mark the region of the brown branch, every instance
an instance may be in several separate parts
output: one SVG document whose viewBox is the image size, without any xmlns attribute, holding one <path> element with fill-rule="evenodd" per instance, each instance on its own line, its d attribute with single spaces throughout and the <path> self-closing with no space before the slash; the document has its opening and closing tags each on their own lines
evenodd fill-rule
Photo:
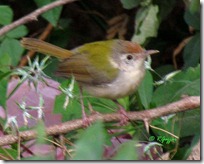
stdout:
<svg viewBox="0 0 204 164">
<path fill-rule="evenodd" d="M 35 54 L 37 52 L 33 51 L 28 51 L 28 52 L 21 60 L 19 64 L 19 67 L 25 66 L 27 64 L 28 60 L 28 58 L 32 58 Z M 38 39 L 43 40 L 45 40 L 49 35 L 53 28 L 52 24 L 49 23 L 43 32 L 39 37 Z"/>
<path fill-rule="evenodd" d="M 0 29 L 0 36 L 1 36 L 11 30 L 17 27 L 18 26 L 34 20 L 37 20 L 37 17 L 43 13 L 53 8 L 63 5 L 67 3 L 70 3 L 75 1 L 77 0 L 58 0 L 54 2 L 44 6 L 23 17 L 15 21 L 8 25 L 7 25 Z"/>
<path fill-rule="evenodd" d="M 175 69 L 178 69 L 177 66 L 178 68 L 176 60 L 176 56 L 181 52 L 186 45 L 192 38 L 192 36 L 190 37 L 185 38 L 180 44 L 179 42 L 179 44 L 176 48 L 173 53 L 173 64 Z"/>
<path fill-rule="evenodd" d="M 186 97 L 176 102 L 171 103 L 164 106 L 148 110 L 136 112 L 127 112 L 127 114 L 128 118 L 132 121 L 139 120 L 152 120 L 152 119 L 171 114 L 179 112 L 181 112 L 193 109 L 200 107 L 200 96 L 189 96 L 191 97 Z M 81 128 L 83 128 L 83 120 L 79 119 L 78 120 L 74 120 L 63 123 L 59 125 L 55 125 L 51 127 L 46 128 L 46 133 L 48 136 L 53 135 L 65 134 L 71 131 Z M 112 114 L 100 114 L 94 115 L 89 117 L 90 123 L 92 123 L 98 120 L 102 120 L 104 122 L 111 122 L 115 121 L 119 122 L 122 116 L 118 113 L 114 113 Z M 0 137 L 0 146 L 12 144 L 17 142 L 19 137 L 14 135 L 10 134 L 12 135 L 8 135 Z M 34 139 L 37 137 L 37 133 L 33 130 L 29 130 L 29 131 L 20 132 L 19 134 L 21 138 L 21 141 L 25 141 L 29 140 Z"/>
</svg>

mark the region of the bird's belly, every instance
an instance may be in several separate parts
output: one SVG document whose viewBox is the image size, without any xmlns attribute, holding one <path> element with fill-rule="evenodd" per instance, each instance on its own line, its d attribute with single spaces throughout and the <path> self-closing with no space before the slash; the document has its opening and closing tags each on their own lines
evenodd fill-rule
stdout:
<svg viewBox="0 0 204 164">
<path fill-rule="evenodd" d="M 112 83 L 101 85 L 92 86 L 88 85 L 84 85 L 83 88 L 90 94 L 96 97 L 100 97 L 104 98 L 115 99 L 121 98 L 129 95 L 133 93 L 136 89 L 140 83 L 144 76 L 144 71 L 137 71 L 133 73 L 127 72 L 122 72 L 117 79 L 112 82 Z"/>
</svg>

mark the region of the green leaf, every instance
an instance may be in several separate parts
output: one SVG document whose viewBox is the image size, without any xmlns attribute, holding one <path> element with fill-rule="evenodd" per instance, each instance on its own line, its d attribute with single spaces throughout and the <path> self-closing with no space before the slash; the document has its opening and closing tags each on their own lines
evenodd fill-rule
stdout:
<svg viewBox="0 0 204 164">
<path fill-rule="evenodd" d="M 101 160 L 103 155 L 104 146 L 105 142 L 106 134 L 104 130 L 102 122 L 97 122 L 85 130 L 80 139 L 77 141 L 76 146 L 76 153 L 74 157 L 74 160 Z"/>
<path fill-rule="evenodd" d="M 135 141 L 129 141 L 127 142 L 126 142 L 120 145 L 119 149 L 117 153 L 113 158 L 113 160 L 137 160 L 137 155 L 136 148 L 135 144 L 136 145 Z"/>
<path fill-rule="evenodd" d="M 8 77 L 0 79 L 0 106 L 1 106 L 5 109 L 6 109 L 6 105 L 7 95 L 7 89 L 8 81 Z"/>
<path fill-rule="evenodd" d="M 123 6 L 123 8 L 127 9 L 131 9 L 136 7 L 140 4 L 141 0 L 120 0 Z"/>
<path fill-rule="evenodd" d="M 72 21 L 71 18 L 60 18 L 58 22 L 57 26 L 53 32 L 51 34 L 49 38 L 52 44 L 62 47 L 66 47 L 67 43 L 68 45 L 71 39 L 72 40 L 73 31 L 72 30 L 70 27 Z M 66 37 L 61 37 L 63 36 L 68 36 Z"/>
<path fill-rule="evenodd" d="M 161 86 L 156 89 L 153 95 L 153 99 L 152 102 L 157 106 L 162 106 L 180 99 L 182 95 L 190 95 L 188 96 L 200 95 L 200 65 L 199 65 L 195 68 L 190 68 L 177 74 L 167 82 Z M 200 111 L 201 110 L 197 109 L 196 110 L 188 111 L 184 113 L 180 113 L 175 116 L 166 123 L 165 121 L 160 119 L 160 118 L 153 121 L 153 125 L 170 132 L 181 137 L 189 136 L 200 133 Z M 162 136 L 168 135 L 165 133 L 167 132 L 157 131 L 156 133 L 154 129 L 155 134 Z"/>
<path fill-rule="evenodd" d="M 193 110 L 185 112 L 185 114 L 178 114 L 179 118 L 175 123 L 175 124 L 178 128 L 179 129 L 179 133 L 176 133 L 181 137 L 192 136 L 196 134 L 200 135 L 200 128 L 201 124 L 200 115 L 201 117 L 200 109 L 195 109 L 197 110 Z M 189 130 L 186 130 L 187 129 Z"/>
<path fill-rule="evenodd" d="M 185 47 L 184 50 L 183 56 L 184 60 L 184 69 L 188 68 L 189 67 L 194 67 L 199 63 L 201 54 L 200 45 L 201 45 L 200 34 L 201 33 L 197 33 L 188 43 Z"/>
<path fill-rule="evenodd" d="M 2 25 L 6 25 L 12 22 L 13 14 L 13 13 L 12 9 L 8 6 L 1 5 L 0 8 L 0 24 Z"/>
<path fill-rule="evenodd" d="M 180 138 L 189 136 L 200 135 L 200 125 L 201 127 L 200 118 L 200 109 L 193 109 L 195 110 L 185 111 L 187 112 L 178 113 L 175 115 L 170 119 L 167 120 L 169 121 L 162 120 L 161 118 L 153 120 L 152 125 L 165 130 L 165 131 L 158 130 L 154 129 L 152 129 L 157 136 L 164 136 L 168 138 L 171 137 L 172 139 L 172 136 L 165 132 L 166 131 L 170 132 L 170 133 L 174 134 Z M 178 140 L 177 138 L 176 141 Z M 187 129 L 189 130 L 186 130 Z M 175 142 L 174 143 L 175 145 Z"/>
<path fill-rule="evenodd" d="M 155 72 L 158 74 L 153 73 L 153 76 L 157 76 L 153 79 L 156 80 L 154 79 L 158 80 L 161 80 L 161 76 L 162 77 L 174 71 L 175 71 L 175 69 L 173 65 L 163 65 L 159 66 L 159 67 L 155 69 Z M 161 75 L 159 76 L 159 78 L 157 74 Z"/>
<path fill-rule="evenodd" d="M 143 6 L 143 7 L 148 6 L 152 4 L 152 0 L 141 0 L 141 1 L 140 5 Z"/>
<path fill-rule="evenodd" d="M 153 79 L 151 73 L 148 71 L 147 70 L 144 78 L 142 82 L 139 86 L 138 89 L 138 93 L 142 104 L 147 110 L 150 106 L 150 103 L 152 99 L 153 91 Z"/>
<path fill-rule="evenodd" d="M 10 156 L 15 160 L 17 160 L 18 155 L 18 151 L 16 149 L 12 149 L 7 147 L 8 148 L 2 147 L 1 146 L 0 151 L 1 157 L 2 155 L 1 160 L 3 160 L 2 156 L 3 157 L 4 157 L 8 159 L 8 160 L 12 160 L 10 158 Z"/>
<path fill-rule="evenodd" d="M 38 124 L 36 125 L 37 139 L 37 144 L 44 144 L 46 142 L 45 139 L 46 135 L 45 126 L 44 122 L 42 120 L 38 120 Z"/>
<path fill-rule="evenodd" d="M 199 65 L 195 68 L 190 68 L 185 71 L 182 71 L 174 76 L 174 77 L 164 84 L 156 89 L 153 95 L 153 97 L 152 102 L 157 106 L 161 106 L 180 99 L 182 95 L 187 95 L 191 96 L 200 95 L 200 65 Z"/>
<path fill-rule="evenodd" d="M 24 36 L 28 34 L 28 30 L 26 26 L 22 25 L 20 26 L 19 26 L 16 28 L 7 33 L 6 35 L 11 38 L 19 38 Z"/>
<path fill-rule="evenodd" d="M 191 142 L 191 143 L 189 147 L 185 153 L 184 154 L 184 158 L 182 159 L 186 160 L 189 156 L 193 150 L 196 145 L 197 147 L 197 145 L 200 140 L 200 135 L 195 135 Z"/>
<path fill-rule="evenodd" d="M 65 78 L 61 79 L 55 75 L 57 74 L 53 73 L 56 72 L 57 69 L 59 64 L 59 60 L 56 58 L 50 58 L 50 62 L 51 61 L 48 65 L 44 70 L 44 73 L 50 77 L 54 80 L 61 82 L 65 80 L 63 79 Z"/>
<path fill-rule="evenodd" d="M 5 38 L 0 46 L 0 57 L 1 59 L 2 55 L 8 54 L 12 60 L 11 64 L 15 66 L 17 65 L 19 61 L 24 50 L 25 49 L 21 46 L 19 41 L 15 39 L 10 38 L 6 38 L 6 40 Z"/>
<path fill-rule="evenodd" d="M 0 80 L 3 80 L 1 79 L 6 78 L 10 76 L 12 72 L 13 71 L 4 72 L 0 71 Z"/>
<path fill-rule="evenodd" d="M 89 97 L 91 98 L 86 99 L 88 100 L 84 99 L 85 100 L 85 104 L 88 108 L 88 104 L 87 103 L 89 102 L 93 108 L 94 111 L 97 111 L 101 113 L 110 113 L 116 111 L 117 109 L 116 103 L 115 103 L 111 100 L 110 99 L 106 99 L 94 97 Z M 86 97 L 86 95 L 83 96 Z M 88 96 L 90 96 L 89 94 Z"/>
<path fill-rule="evenodd" d="M 200 0 L 192 0 L 191 2 L 190 0 L 190 5 L 189 9 L 191 13 L 200 12 L 200 6 L 201 8 L 200 4 Z"/>
<path fill-rule="evenodd" d="M 43 14 L 42 15 L 43 19 L 44 18 L 54 26 L 56 26 L 62 10 L 62 7 L 60 6 L 58 7 L 56 7 L 48 11 Z M 34 0 L 38 7 L 41 7 L 50 3 L 54 2 L 56 0 L 42 0 L 44 1 L 40 0 Z"/>
<path fill-rule="evenodd" d="M 186 10 L 184 16 L 184 18 L 186 22 L 188 25 L 193 27 L 197 30 L 200 30 L 200 12 L 197 12 L 193 13 L 189 11 L 191 10 Z"/>
<path fill-rule="evenodd" d="M 77 83 L 76 82 L 74 88 L 73 93 L 74 97 L 68 99 L 64 93 L 61 93 L 63 94 L 57 96 L 55 100 L 54 111 L 54 113 L 61 114 L 62 116 L 62 120 L 65 121 L 82 118 L 82 110 L 80 100 L 79 88 Z M 89 102 L 92 107 L 94 111 L 97 111 L 101 113 L 109 113 L 113 111 L 111 110 L 117 109 L 117 107 L 115 103 L 111 100 L 107 99 L 99 98 L 92 97 L 85 92 L 83 92 L 83 100 L 86 113 L 89 115 L 90 111 L 88 103 Z M 70 82 L 70 80 L 65 80 L 61 83 L 61 87 L 64 88 L 68 87 L 68 85 Z M 67 100 L 68 104 L 66 107 L 64 105 Z"/>
<path fill-rule="evenodd" d="M 82 111 L 80 103 L 74 98 L 74 99 L 69 98 L 69 103 L 67 107 L 65 108 L 64 109 L 64 104 L 66 100 L 66 95 L 64 94 L 60 94 L 62 95 L 58 95 L 55 100 L 54 111 L 54 113 L 59 114 L 63 115 L 62 116 L 62 121 L 64 122 L 70 120 L 82 118 Z"/>
<path fill-rule="evenodd" d="M 76 82 L 74 88 L 73 93 L 74 97 L 68 99 L 64 93 L 63 93 L 60 95 L 56 96 L 54 108 L 54 113 L 61 114 L 63 122 L 65 121 L 82 118 L 82 110 L 80 100 L 79 88 L 77 83 Z M 86 113 L 87 113 L 88 116 L 90 112 L 90 109 L 88 103 L 91 105 L 94 111 L 97 111 L 101 113 L 109 113 L 117 110 L 117 106 L 116 105 L 112 100 L 100 98 L 93 97 L 89 95 L 84 91 L 83 94 L 83 100 Z M 61 87 L 64 88 L 68 87 L 68 85 L 70 82 L 70 80 L 65 80 L 61 83 Z M 68 104 L 66 107 L 64 105 L 67 100 Z"/>
<path fill-rule="evenodd" d="M 136 16 L 135 22 L 136 22 L 135 34 L 133 36 L 132 41 L 140 44 L 144 44 L 147 38 L 152 37 L 153 37 L 157 36 L 157 32 L 159 25 L 158 17 L 157 16 L 159 9 L 157 5 L 150 5 L 150 6 L 140 9 L 140 11 Z M 138 21 L 139 19 L 139 23 Z"/>
<path fill-rule="evenodd" d="M 1 55 L 0 66 L 0 71 L 5 72 L 9 71 L 10 69 L 11 61 L 11 57 L 7 54 L 3 54 Z"/>
<path fill-rule="evenodd" d="M 130 101 L 129 100 L 129 96 L 124 97 L 116 100 L 127 110 L 129 109 Z M 112 109 L 116 109 L 119 107 L 115 106 L 117 107 L 112 107 Z M 116 105 L 116 104 L 115 103 L 115 105 Z"/>
<path fill-rule="evenodd" d="M 188 158 L 194 147 L 195 146 L 197 145 L 200 139 L 200 135 L 195 135 L 197 136 L 194 136 L 192 140 L 185 145 L 185 147 L 182 143 L 180 144 L 184 146 L 178 148 L 175 155 L 173 156 L 172 160 L 186 160 Z"/>
<path fill-rule="evenodd" d="M 148 8 L 147 7 L 144 7 L 140 8 L 137 12 L 136 18 L 135 29 L 135 34 L 140 33 L 140 28 L 144 20 L 148 13 Z"/>
<path fill-rule="evenodd" d="M 159 15 L 158 15 L 160 22 L 165 19 L 166 19 L 169 14 L 175 6 L 175 5 L 177 1 L 175 0 L 167 0 L 169 1 L 161 0 L 156 0 L 155 2 L 159 7 Z"/>
</svg>

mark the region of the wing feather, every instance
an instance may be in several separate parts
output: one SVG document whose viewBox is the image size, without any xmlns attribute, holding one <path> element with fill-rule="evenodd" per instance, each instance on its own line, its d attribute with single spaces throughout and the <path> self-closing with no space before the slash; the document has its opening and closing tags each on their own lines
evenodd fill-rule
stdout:
<svg viewBox="0 0 204 164">
<path fill-rule="evenodd" d="M 101 44 L 103 42 L 94 43 L 94 50 L 90 51 L 88 54 L 85 48 L 85 51 L 83 48 L 84 46 L 78 48 L 73 51 L 74 54 L 71 57 L 64 60 L 60 63 L 57 73 L 58 75 L 66 77 L 69 77 L 73 75 L 78 82 L 83 83 L 96 85 L 109 83 L 115 79 L 118 73 L 118 69 L 114 67 L 109 60 L 106 53 L 108 52 L 110 53 L 111 52 L 110 48 L 106 46 Z M 86 45 L 90 46 L 93 49 L 93 43 L 89 44 Z"/>
</svg>

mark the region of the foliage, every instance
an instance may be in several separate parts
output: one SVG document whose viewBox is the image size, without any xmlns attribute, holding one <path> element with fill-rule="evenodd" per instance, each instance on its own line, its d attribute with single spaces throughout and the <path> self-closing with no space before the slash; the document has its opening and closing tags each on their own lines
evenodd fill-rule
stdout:
<svg viewBox="0 0 204 164">
<path fill-rule="evenodd" d="M 76 143 L 76 153 L 74 157 L 74 160 L 98 160 L 102 159 L 103 151 L 103 146 L 105 143 L 105 139 L 106 135 L 103 126 L 102 128 L 103 124 L 99 122 L 91 126 L 84 132 Z"/>
<path fill-rule="evenodd" d="M 56 26 L 60 16 L 62 8 L 60 5 L 59 7 L 57 7 L 51 10 L 46 12 L 43 14 L 42 15 L 43 19 L 44 18 L 53 25 Z M 34 0 L 38 7 L 41 7 L 52 2 L 54 2 L 54 0 L 43 0 L 45 1 L 38 0 Z"/>
<path fill-rule="evenodd" d="M 142 104 L 146 109 L 150 108 L 150 106 L 149 106 L 152 99 L 153 93 L 153 79 L 151 73 L 148 71 L 146 71 L 146 74 L 143 81 L 139 87 L 138 89 L 138 93 L 140 100 Z"/>
<path fill-rule="evenodd" d="M 120 25 L 125 32 L 124 38 L 140 43 L 143 47 L 160 50 L 160 54 L 152 57 L 153 61 L 148 67 L 144 78 L 136 92 L 131 95 L 118 100 L 128 111 L 147 110 L 174 102 L 186 96 L 200 96 L 200 58 L 201 54 L 200 45 L 201 41 L 200 34 L 200 2 L 196 0 L 171 0 L 167 1 L 161 0 L 120 0 L 114 5 L 109 1 L 98 2 L 93 0 L 75 2 L 65 6 L 57 7 L 41 15 L 36 22 L 31 22 L 25 25 L 21 25 L 0 36 L 0 126 L 5 128 L 0 130 L 1 134 L 11 133 L 16 134 L 20 131 L 33 129 L 39 134 L 35 143 L 23 142 L 19 145 L 17 143 L 10 146 L 0 148 L 0 158 L 4 160 L 14 160 L 18 159 L 27 160 L 114 160 L 142 160 L 159 159 L 166 152 L 170 153 L 170 159 L 177 160 L 186 160 L 200 139 L 200 108 L 189 111 L 170 115 L 151 120 L 149 134 L 143 122 L 132 122 L 124 127 L 117 124 L 97 122 L 88 127 L 72 131 L 66 134 L 52 137 L 46 136 L 44 127 L 82 118 L 79 87 L 74 78 L 66 79 L 58 77 L 53 73 L 56 69 L 58 61 L 52 58 L 47 62 L 48 58 L 37 57 L 28 60 L 28 65 L 18 68 L 19 61 L 23 59 L 24 50 L 20 43 L 21 38 L 27 36 L 38 36 L 47 23 L 51 24 L 54 29 L 48 32 L 48 41 L 56 45 L 70 49 L 88 42 L 105 39 L 111 21 L 116 22 L 114 34 Z M 34 0 L 29 2 L 22 0 L 26 3 L 18 2 L 4 1 L 0 3 L 0 28 L 10 24 L 19 18 L 55 0 Z M 106 114 L 117 112 L 117 105 L 111 100 L 92 97 L 84 91 L 83 98 L 84 104 L 87 115 L 99 113 Z M 128 15 L 129 24 L 125 27 L 125 24 L 117 23 L 121 11 Z M 177 68 L 173 60 L 173 54 L 177 51 L 180 44 L 184 45 L 176 57 Z M 188 43 L 182 44 L 186 38 L 190 38 Z M 12 80 L 18 76 L 19 80 Z"/>
</svg>

